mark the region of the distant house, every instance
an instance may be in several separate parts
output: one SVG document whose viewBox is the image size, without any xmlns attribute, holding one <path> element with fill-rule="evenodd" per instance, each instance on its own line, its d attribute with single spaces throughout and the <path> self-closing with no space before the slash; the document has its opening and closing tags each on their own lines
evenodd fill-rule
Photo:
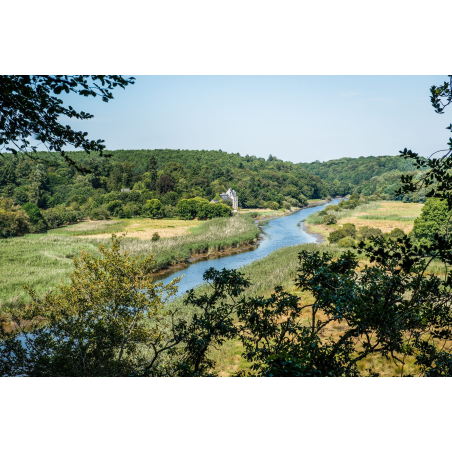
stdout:
<svg viewBox="0 0 452 452">
<path fill-rule="evenodd" d="M 121 188 L 121 192 L 130 192 L 131 190 L 127 188 L 123 188 L 122 190 Z"/>
<path fill-rule="evenodd" d="M 226 191 L 227 192 L 219 195 L 224 201 L 231 201 L 233 210 L 237 210 L 238 208 L 238 197 L 236 191 L 230 188 Z"/>
</svg>

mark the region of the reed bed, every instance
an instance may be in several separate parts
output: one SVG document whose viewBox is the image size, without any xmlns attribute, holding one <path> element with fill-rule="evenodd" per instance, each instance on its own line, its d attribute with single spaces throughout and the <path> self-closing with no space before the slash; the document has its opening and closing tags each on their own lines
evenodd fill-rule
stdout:
<svg viewBox="0 0 452 452">
<path fill-rule="evenodd" d="M 53 235 L 79 236 L 88 235 L 93 235 L 105 233 L 117 233 L 123 231 L 126 226 L 130 223 L 130 220 L 101 220 L 99 221 L 85 221 L 72 225 L 61 228 L 54 229 L 49 231 L 48 234 Z"/>
<path fill-rule="evenodd" d="M 23 285 L 30 285 L 40 297 L 58 285 L 60 278 L 63 283 L 69 282 L 68 274 L 73 270 L 73 257 L 78 255 L 82 248 L 96 256 L 99 243 L 109 244 L 109 239 L 90 238 L 73 236 L 72 232 L 79 230 L 75 226 L 83 227 L 83 223 L 71 227 L 71 234 L 34 234 L 0 240 L 0 310 L 9 305 L 28 303 L 30 299 Z M 259 230 L 250 215 L 239 215 L 228 218 L 220 218 L 207 221 L 196 227 L 187 235 L 161 239 L 156 242 L 127 237 L 123 239 L 122 248 L 134 256 L 143 255 L 153 255 L 157 263 L 156 270 L 185 261 L 192 255 L 222 251 L 254 243 L 259 235 Z M 99 229 L 106 227 L 123 226 L 110 223 L 99 224 Z"/>
<path fill-rule="evenodd" d="M 259 230 L 254 221 L 250 215 L 236 215 L 229 218 L 218 218 L 207 221 L 192 229 L 188 235 L 172 237 L 155 241 L 157 242 L 135 239 L 124 240 L 123 245 L 123 249 L 133 255 L 153 255 L 157 265 L 156 270 L 167 268 L 168 266 L 183 262 L 192 256 L 203 254 L 208 254 L 230 250 L 255 243 L 259 235 Z"/>
</svg>

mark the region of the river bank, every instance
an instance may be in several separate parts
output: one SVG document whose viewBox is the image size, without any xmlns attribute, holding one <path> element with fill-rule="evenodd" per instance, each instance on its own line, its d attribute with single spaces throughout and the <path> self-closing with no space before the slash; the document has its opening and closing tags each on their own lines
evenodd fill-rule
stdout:
<svg viewBox="0 0 452 452">
<path fill-rule="evenodd" d="M 230 269 L 243 267 L 255 261 L 265 257 L 276 250 L 304 243 L 316 243 L 318 239 L 300 228 L 298 224 L 312 213 L 322 208 L 323 202 L 310 207 L 292 212 L 288 212 L 273 219 L 267 219 L 255 218 L 258 224 L 263 238 L 259 245 L 247 252 L 235 253 L 233 255 L 223 256 L 217 258 L 198 261 L 181 269 L 170 270 L 158 279 L 167 284 L 174 278 L 184 276 L 179 284 L 178 296 L 186 292 L 185 291 L 203 283 L 202 275 L 208 268 L 212 267 L 220 270 L 224 268 Z M 338 203 L 340 199 L 330 201 L 334 204 Z"/>
<path fill-rule="evenodd" d="M 72 235 L 47 233 L 48 234 L 30 234 L 1 240 L 2 250 L 0 257 L 0 313 L 7 307 L 28 303 L 30 299 L 23 285 L 31 286 L 40 297 L 59 284 L 59 279 L 64 284 L 69 283 L 69 275 L 73 269 L 73 259 L 83 249 L 94 256 L 98 256 L 98 247 L 101 242 L 109 247 L 110 239 L 83 238 Z M 234 253 L 254 247 L 261 233 L 251 216 L 243 215 L 226 218 L 217 218 L 200 223 L 187 234 L 179 236 L 165 238 L 155 241 L 136 238 L 123 238 L 121 248 L 133 256 L 153 256 L 156 262 L 155 270 L 163 270 L 171 266 L 186 262 L 191 258 L 200 258 L 217 253 Z"/>
</svg>

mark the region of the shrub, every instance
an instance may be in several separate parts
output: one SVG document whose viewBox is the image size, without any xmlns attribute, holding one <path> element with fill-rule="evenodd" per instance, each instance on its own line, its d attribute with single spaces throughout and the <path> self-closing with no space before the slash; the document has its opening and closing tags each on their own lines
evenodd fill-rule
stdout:
<svg viewBox="0 0 452 452">
<path fill-rule="evenodd" d="M 340 240 L 346 237 L 347 235 L 346 231 L 342 230 L 344 229 L 342 228 L 331 232 L 328 237 L 328 241 L 331 243 L 336 243 Z"/>
<path fill-rule="evenodd" d="M 367 226 L 363 226 L 358 229 L 357 234 L 357 238 L 358 240 L 362 240 L 364 241 L 371 237 L 380 237 L 383 235 L 381 230 L 379 228 L 375 228 Z"/>
<path fill-rule="evenodd" d="M 356 236 L 356 227 L 354 224 L 350 223 L 347 223 L 342 226 L 342 231 L 343 229 L 346 234 L 346 236 L 350 236 L 353 238 L 357 237 Z"/>
<path fill-rule="evenodd" d="M 266 208 L 273 210 L 278 210 L 279 208 L 279 204 L 277 202 L 273 201 L 268 201 L 266 204 Z"/>
<path fill-rule="evenodd" d="M 134 203 L 128 203 L 123 209 L 125 218 L 126 217 L 127 218 L 137 217 L 136 216 L 140 215 L 141 211 L 140 206 Z"/>
<path fill-rule="evenodd" d="M 341 211 L 342 209 L 337 205 L 328 205 L 330 206 L 326 206 L 323 211 L 327 213 L 327 212 L 334 211 Z"/>
<path fill-rule="evenodd" d="M 56 228 L 61 226 L 65 223 L 64 219 L 59 210 L 54 208 L 50 208 L 42 212 L 42 214 L 49 228 Z"/>
<path fill-rule="evenodd" d="M 97 208 L 95 208 L 90 211 L 90 219 L 93 220 L 107 220 L 109 217 L 109 213 L 105 208 L 101 207 Z"/>
<path fill-rule="evenodd" d="M 203 198 L 198 197 L 194 198 L 180 200 L 177 205 L 177 212 L 180 218 L 188 220 L 192 219 L 196 217 L 199 219 L 209 219 L 217 217 L 226 217 L 231 216 L 232 213 L 230 207 L 222 203 L 211 203 Z"/>
<path fill-rule="evenodd" d="M 338 241 L 338 245 L 342 247 L 351 247 L 355 245 L 355 241 L 352 237 L 348 236 L 343 238 Z"/>
<path fill-rule="evenodd" d="M 114 201 L 109 202 L 106 207 L 106 208 L 111 215 L 121 217 L 122 214 L 123 216 L 122 202 L 118 200 L 114 200 Z"/>
<path fill-rule="evenodd" d="M 166 205 L 168 206 L 164 206 L 163 211 L 163 216 L 166 218 L 174 218 L 177 214 L 177 208 L 171 205 Z"/>
<path fill-rule="evenodd" d="M 337 220 L 336 216 L 331 214 L 326 214 L 328 215 L 325 215 L 322 222 L 327 225 L 337 224 Z"/>
<path fill-rule="evenodd" d="M 324 210 L 320 211 L 318 214 L 319 216 L 323 216 L 327 215 L 327 212 Z"/>
<path fill-rule="evenodd" d="M 394 228 L 394 230 L 393 228 L 389 234 L 391 238 L 396 239 L 401 239 L 406 236 L 403 230 L 399 228 Z"/>
<path fill-rule="evenodd" d="M 156 231 L 152 236 L 151 240 L 154 241 L 158 241 L 160 238 L 160 236 Z"/>
</svg>

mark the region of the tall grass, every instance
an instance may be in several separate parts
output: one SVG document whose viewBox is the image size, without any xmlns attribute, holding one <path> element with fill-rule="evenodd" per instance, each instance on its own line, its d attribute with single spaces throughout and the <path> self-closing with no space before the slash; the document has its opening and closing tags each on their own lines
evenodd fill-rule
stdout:
<svg viewBox="0 0 452 452">
<path fill-rule="evenodd" d="M 381 215 L 362 215 L 361 214 L 360 219 L 369 220 L 375 220 L 379 221 L 383 220 L 396 221 L 408 222 L 413 223 L 417 216 L 405 216 L 394 214 L 386 214 L 382 213 Z"/>
<path fill-rule="evenodd" d="M 59 284 L 59 278 L 64 284 L 69 281 L 68 276 L 73 268 L 73 257 L 79 254 L 81 248 L 85 249 L 96 256 L 99 243 L 109 243 L 108 239 L 74 237 L 72 233 L 80 234 L 75 226 L 67 234 L 33 234 L 0 240 L 0 308 L 13 304 L 28 302 L 30 299 L 22 285 L 30 285 L 40 297 Z M 228 218 L 220 218 L 207 221 L 196 227 L 188 235 L 169 238 L 163 238 L 156 242 L 125 237 L 121 247 L 133 255 L 153 255 L 156 260 L 158 269 L 184 261 L 194 254 L 209 253 L 231 249 L 254 243 L 259 235 L 259 230 L 250 215 L 238 215 Z M 119 225 L 109 223 L 107 226 L 115 227 Z M 100 224 L 100 229 L 106 226 Z M 94 233 L 100 233 L 98 228 Z M 83 223 L 76 226 L 83 227 Z"/>
<path fill-rule="evenodd" d="M 88 222 L 82 222 L 72 225 L 66 227 L 49 230 L 47 234 L 54 235 L 77 236 L 95 235 L 98 234 L 109 233 L 109 234 L 122 232 L 130 222 L 130 220 L 100 220 L 102 221 Z"/>
<path fill-rule="evenodd" d="M 124 240 L 122 248 L 133 255 L 148 254 L 153 255 L 157 265 L 157 269 L 162 269 L 174 264 L 187 260 L 190 256 L 209 253 L 213 253 L 221 251 L 230 250 L 255 243 L 259 235 L 259 230 L 251 216 L 247 214 L 243 215 L 238 215 L 228 218 L 219 218 L 213 219 L 202 224 L 191 230 L 191 234 L 162 239 L 156 242 L 134 239 Z"/>
</svg>

